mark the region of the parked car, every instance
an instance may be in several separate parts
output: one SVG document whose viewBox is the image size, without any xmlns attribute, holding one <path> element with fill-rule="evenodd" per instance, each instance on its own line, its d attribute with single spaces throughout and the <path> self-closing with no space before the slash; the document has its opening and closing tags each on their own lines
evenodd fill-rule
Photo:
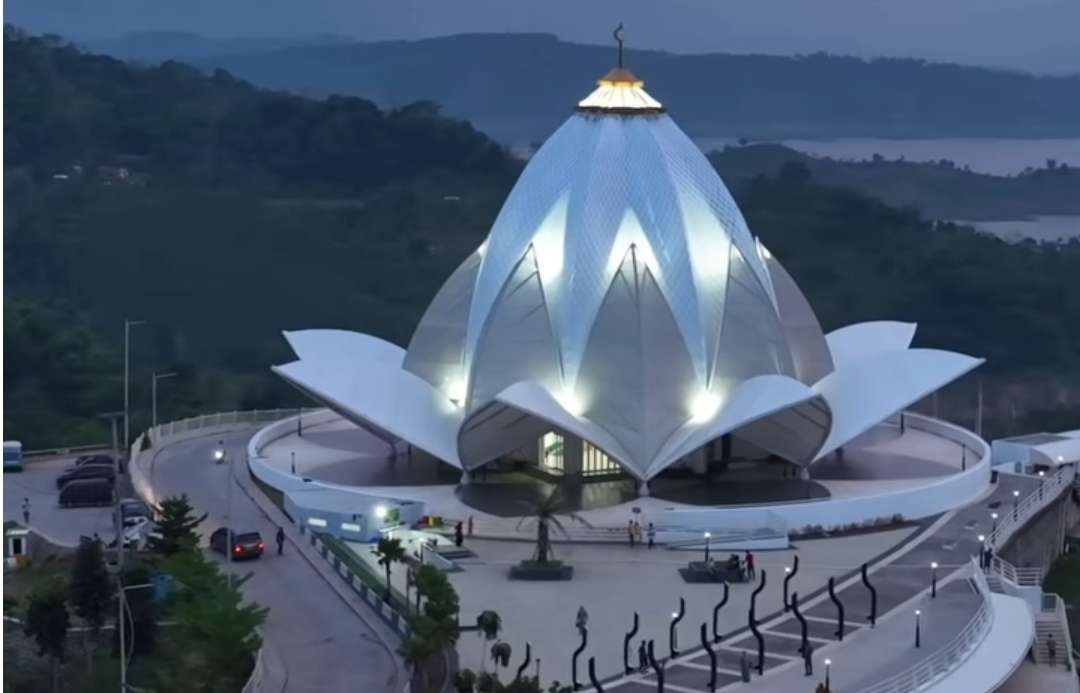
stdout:
<svg viewBox="0 0 1080 693">
<path fill-rule="evenodd" d="M 67 470 L 58 476 L 56 483 L 58 489 L 62 489 L 68 482 L 79 479 L 107 479 L 110 485 L 115 481 L 115 470 L 109 466 L 94 464 L 84 464 L 84 465 Z"/>
<path fill-rule="evenodd" d="M 257 558 L 261 556 L 265 547 L 260 535 L 257 531 L 247 532 L 239 532 L 233 529 L 231 555 L 234 560 L 240 559 Z M 210 537 L 210 549 L 227 556 L 231 549 L 227 549 L 229 529 L 223 527 L 214 531 Z"/>
<path fill-rule="evenodd" d="M 133 516 L 125 519 L 123 534 L 125 548 L 141 549 L 153 546 L 156 542 L 160 542 L 162 538 L 158 527 L 150 518 L 141 516 Z M 115 547 L 116 543 L 115 537 L 107 546 Z"/>
<path fill-rule="evenodd" d="M 74 467 L 78 467 L 87 464 L 103 464 L 112 466 L 116 466 L 113 459 L 109 454 L 96 454 L 84 455 L 77 457 L 74 463 Z"/>
<path fill-rule="evenodd" d="M 65 484 L 58 494 L 58 502 L 61 507 L 94 506 L 110 506 L 114 501 L 113 479 L 102 477 L 73 479 Z"/>
<path fill-rule="evenodd" d="M 153 514 L 149 506 L 141 500 L 136 498 L 123 498 L 118 502 L 117 507 L 123 525 L 128 526 L 140 518 L 153 519 Z"/>
</svg>

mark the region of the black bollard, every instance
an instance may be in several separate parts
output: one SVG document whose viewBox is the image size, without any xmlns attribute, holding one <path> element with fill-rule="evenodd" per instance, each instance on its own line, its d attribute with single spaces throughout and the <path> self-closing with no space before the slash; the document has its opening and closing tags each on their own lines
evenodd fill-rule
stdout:
<svg viewBox="0 0 1080 693">
<path fill-rule="evenodd" d="M 828 584 L 828 591 L 831 599 L 836 606 L 838 611 L 838 629 L 835 634 L 839 641 L 843 641 L 845 626 L 845 616 L 844 607 L 842 603 L 838 598 L 835 592 L 835 579 L 830 576 Z"/>
<path fill-rule="evenodd" d="M 766 571 L 762 569 L 760 585 L 752 592 L 751 599 L 751 605 L 749 613 L 749 626 L 758 643 L 758 671 L 759 675 L 763 675 L 764 669 L 764 664 L 765 646 L 764 639 L 757 626 L 756 613 L 756 599 L 759 593 L 764 590 L 766 583 Z"/>
<path fill-rule="evenodd" d="M 868 564 L 864 563 L 861 568 L 861 573 L 862 581 L 870 592 L 871 598 L 871 610 L 868 618 L 871 629 L 876 625 L 877 606 L 877 594 L 876 590 L 870 582 L 868 576 Z"/>
<path fill-rule="evenodd" d="M 581 638 L 581 642 L 579 646 L 574 652 L 572 658 L 572 681 L 574 690 L 580 690 L 583 686 L 579 683 L 577 674 L 578 670 L 577 666 L 578 658 L 587 645 L 587 628 L 580 628 Z"/>
<path fill-rule="evenodd" d="M 806 619 L 802 615 L 798 607 L 798 592 L 791 594 L 791 609 L 801 625 L 801 646 L 798 652 L 801 654 L 805 652 L 808 644 L 808 628 Z"/>
<path fill-rule="evenodd" d="M 788 596 L 789 592 L 789 582 L 798 573 L 799 565 L 799 559 L 797 555 L 793 559 L 793 566 L 791 570 L 787 572 L 783 582 L 783 609 L 786 613 L 789 609 L 789 600 Z"/>
<path fill-rule="evenodd" d="M 657 693 L 664 693 L 664 671 L 662 665 L 655 659 L 654 650 L 654 641 L 650 639 L 647 649 L 647 654 L 650 665 L 653 669 L 657 677 Z"/>
<path fill-rule="evenodd" d="M 525 651 L 525 658 L 523 663 L 517 670 L 514 679 L 515 681 L 519 680 L 530 664 L 531 662 L 531 643 L 526 642 Z"/>
<path fill-rule="evenodd" d="M 712 625 L 713 639 L 714 643 L 719 643 L 722 639 L 722 638 L 718 630 L 718 615 L 721 608 L 728 602 L 729 594 L 729 585 L 725 580 L 723 584 L 724 592 L 723 597 L 719 603 L 714 607 L 712 617 Z"/>
<path fill-rule="evenodd" d="M 624 639 L 623 656 L 625 673 L 628 675 L 634 672 L 629 663 L 629 650 L 630 644 L 633 638 L 637 633 L 639 628 L 639 614 L 635 611 L 632 630 L 625 634 Z"/>
<path fill-rule="evenodd" d="M 717 662 L 716 655 L 711 643 L 709 641 L 706 624 L 702 623 L 700 629 L 700 636 L 701 644 L 708 654 L 710 661 L 710 678 L 708 686 L 710 691 L 716 691 Z"/>
<path fill-rule="evenodd" d="M 669 628 L 669 642 L 670 658 L 673 659 L 679 655 L 676 644 L 676 630 L 678 623 L 682 620 L 685 615 L 685 599 L 680 597 L 680 603 L 679 610 L 676 615 L 672 618 Z"/>
<path fill-rule="evenodd" d="M 590 657 L 588 663 L 588 673 L 591 684 L 597 693 L 604 693 L 604 690 L 599 681 L 596 675 L 595 666 L 595 657 Z"/>
</svg>

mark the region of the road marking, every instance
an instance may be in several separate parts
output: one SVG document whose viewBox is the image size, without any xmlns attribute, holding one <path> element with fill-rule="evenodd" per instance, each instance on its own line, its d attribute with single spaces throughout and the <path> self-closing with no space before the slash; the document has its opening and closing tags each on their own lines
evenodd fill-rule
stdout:
<svg viewBox="0 0 1080 693">
<path fill-rule="evenodd" d="M 801 634 L 792 634 L 778 631 L 768 630 L 763 630 L 762 633 L 781 637 L 801 641 Z M 808 639 L 822 643 L 826 643 L 833 642 L 829 639 L 807 635 Z"/>
<path fill-rule="evenodd" d="M 673 666 L 684 666 L 705 671 L 711 671 L 710 665 L 691 661 L 679 661 Z M 739 671 L 719 666 L 715 669 L 719 673 L 724 673 L 737 676 L 741 675 Z"/>
</svg>

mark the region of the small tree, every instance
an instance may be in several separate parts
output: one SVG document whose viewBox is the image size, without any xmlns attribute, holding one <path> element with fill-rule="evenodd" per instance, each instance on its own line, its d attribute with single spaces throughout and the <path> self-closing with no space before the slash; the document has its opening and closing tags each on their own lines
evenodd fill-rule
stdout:
<svg viewBox="0 0 1080 693">
<path fill-rule="evenodd" d="M 378 542 L 375 553 L 378 557 L 378 563 L 383 566 L 385 570 L 386 588 L 384 596 L 384 601 L 389 602 L 391 598 L 391 565 L 395 562 L 404 562 L 406 556 L 406 552 L 404 547 L 399 539 L 387 537 L 381 537 Z"/>
<path fill-rule="evenodd" d="M 87 656 L 87 669 L 92 672 L 93 654 L 93 646 L 109 611 L 114 589 L 108 574 L 100 541 L 84 541 L 78 546 L 71 575 L 70 588 L 70 600 L 74 611 L 88 626 L 87 637 L 84 637 L 84 646 Z"/>
<path fill-rule="evenodd" d="M 58 678 L 60 666 L 65 657 L 65 648 L 67 632 L 69 625 L 69 615 L 65 600 L 66 596 L 64 586 L 57 581 L 50 581 L 35 590 L 31 595 L 24 625 L 24 632 L 34 640 L 38 646 L 40 656 L 49 656 L 52 661 L 52 687 L 55 692 L 58 687 Z"/>
<path fill-rule="evenodd" d="M 160 551 L 168 556 L 172 555 L 184 549 L 193 549 L 197 546 L 199 537 L 195 530 L 206 518 L 207 514 L 198 517 L 194 517 L 194 510 L 186 494 L 165 498 L 157 510 L 159 517 L 157 524 L 161 534 Z"/>
<path fill-rule="evenodd" d="M 485 610 L 478 615 L 477 620 L 478 633 L 481 637 L 481 653 L 483 650 L 485 641 L 495 640 L 501 630 L 501 618 L 498 613 L 492 610 Z M 481 663 L 484 664 L 485 658 L 481 655 Z"/>
<path fill-rule="evenodd" d="M 510 644 L 505 642 L 500 641 L 491 646 L 490 655 L 497 666 L 508 667 L 512 654 L 512 648 Z"/>
</svg>

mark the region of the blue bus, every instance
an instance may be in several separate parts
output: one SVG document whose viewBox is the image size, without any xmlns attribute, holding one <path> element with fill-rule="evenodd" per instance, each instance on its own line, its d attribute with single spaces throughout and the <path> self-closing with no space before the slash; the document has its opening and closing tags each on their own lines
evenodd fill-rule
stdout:
<svg viewBox="0 0 1080 693">
<path fill-rule="evenodd" d="M 21 442 L 15 441 L 5 441 L 3 444 L 3 468 L 4 472 L 18 472 L 23 470 L 23 447 Z"/>
</svg>

